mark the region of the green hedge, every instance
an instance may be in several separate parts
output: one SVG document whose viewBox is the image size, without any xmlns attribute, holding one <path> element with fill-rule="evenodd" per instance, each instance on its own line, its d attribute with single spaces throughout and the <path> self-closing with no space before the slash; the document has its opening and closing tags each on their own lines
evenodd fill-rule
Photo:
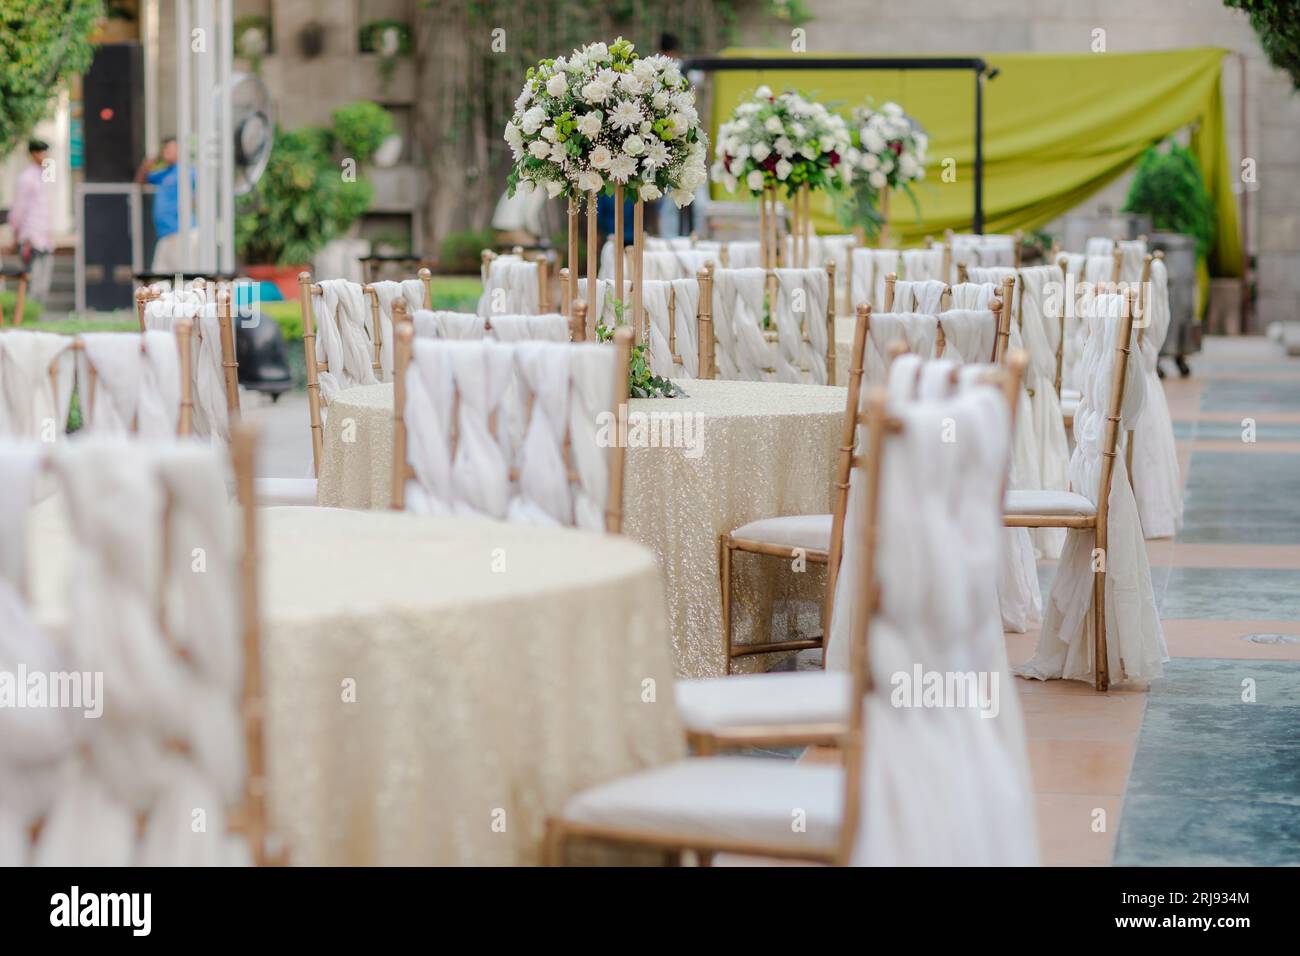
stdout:
<svg viewBox="0 0 1300 956">
<path fill-rule="evenodd" d="M 15 322 L 14 316 L 17 305 L 17 292 L 10 290 L 0 291 L 0 306 L 3 310 L 4 320 L 7 325 Z M 29 323 L 38 320 L 43 311 L 43 306 L 29 297 L 24 300 L 22 323 Z"/>
<path fill-rule="evenodd" d="M 434 278 L 432 286 L 432 305 L 435 310 L 474 312 L 482 292 L 482 286 L 478 277 L 453 276 Z M 300 305 L 297 301 L 261 302 L 259 309 L 279 325 L 287 342 L 301 342 L 303 333 Z"/>
</svg>

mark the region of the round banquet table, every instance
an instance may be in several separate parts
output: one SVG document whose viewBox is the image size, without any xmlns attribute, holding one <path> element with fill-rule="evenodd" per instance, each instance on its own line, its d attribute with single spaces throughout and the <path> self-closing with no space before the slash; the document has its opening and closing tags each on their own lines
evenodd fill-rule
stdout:
<svg viewBox="0 0 1300 956">
<path fill-rule="evenodd" d="M 719 536 L 754 519 L 781 515 L 827 513 L 830 508 L 830 489 L 846 398 L 845 388 L 763 382 L 684 380 L 678 383 L 689 396 L 670 399 L 631 399 L 628 411 L 689 414 L 696 431 L 692 447 L 628 447 L 625 468 L 624 531 L 657 553 L 665 582 L 668 617 L 679 677 L 719 676 L 725 672 L 718 565 Z M 332 400 L 326 421 L 318 497 L 320 505 L 347 508 L 387 508 L 391 499 L 393 387 L 390 383 L 346 389 Z M 791 573 L 789 562 L 743 553 L 733 563 L 733 620 L 735 642 L 744 643 L 760 632 L 781 640 L 794 628 L 806 633 L 818 633 L 825 578 L 823 566 L 808 564 L 804 573 Z M 764 669 L 773 662 L 768 656 L 738 658 L 735 670 Z"/>
<path fill-rule="evenodd" d="M 318 508 L 267 508 L 261 514 L 262 647 L 267 711 L 267 751 L 271 822 L 288 843 L 294 865 L 511 865 L 539 863 L 545 819 L 580 789 L 685 755 L 684 734 L 673 703 L 673 670 L 659 569 L 652 553 L 630 541 L 610 536 L 469 519 Z M 60 605 L 63 561 L 49 561 L 51 544 L 59 537 L 46 514 L 36 529 L 45 556 L 34 567 L 39 606 Z"/>
</svg>

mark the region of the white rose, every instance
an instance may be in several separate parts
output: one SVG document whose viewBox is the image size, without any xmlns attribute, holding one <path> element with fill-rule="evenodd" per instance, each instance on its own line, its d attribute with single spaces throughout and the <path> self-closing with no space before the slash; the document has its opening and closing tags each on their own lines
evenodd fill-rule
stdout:
<svg viewBox="0 0 1300 956">
<path fill-rule="evenodd" d="M 602 83 L 598 80 L 593 80 L 583 86 L 581 92 L 584 99 L 588 104 L 603 103 L 612 94 L 612 87 Z"/>
<path fill-rule="evenodd" d="M 563 182 L 555 181 L 547 181 L 546 186 L 547 195 L 551 198 L 556 198 L 562 193 L 564 186 Z"/>
<path fill-rule="evenodd" d="M 546 85 L 546 92 L 553 97 L 558 97 L 563 95 L 567 90 L 567 79 L 562 73 L 558 73 L 549 79 Z"/>
<path fill-rule="evenodd" d="M 782 136 L 775 141 L 774 146 L 778 154 L 783 157 L 789 157 L 794 155 L 795 151 L 793 143 L 786 137 Z"/>
<path fill-rule="evenodd" d="M 747 145 L 742 144 L 734 153 L 735 158 L 742 161 L 748 159 L 751 155 L 751 148 Z M 756 162 L 760 159 L 756 156 L 755 156 Z"/>
<path fill-rule="evenodd" d="M 756 162 L 762 163 L 770 154 L 771 150 L 767 144 L 761 142 L 753 145 L 751 149 L 750 154 Z"/>
<path fill-rule="evenodd" d="M 754 94 L 755 98 L 762 99 L 771 99 L 772 95 L 771 89 L 768 86 L 764 85 L 756 89 Z"/>
<path fill-rule="evenodd" d="M 609 57 L 607 46 L 604 42 L 598 42 L 590 45 L 587 49 L 587 53 L 590 58 L 597 61 L 603 61 Z"/>
<path fill-rule="evenodd" d="M 516 100 L 514 106 L 516 111 L 522 110 L 532 98 L 532 90 L 531 83 L 527 83 Z"/>
<path fill-rule="evenodd" d="M 504 133 L 505 140 L 514 150 L 522 145 L 522 133 L 518 126 L 511 122 L 506 125 Z"/>
<path fill-rule="evenodd" d="M 689 125 L 683 113 L 676 112 L 669 116 L 674 128 L 674 137 L 684 136 L 689 129 Z"/>
<path fill-rule="evenodd" d="M 903 177 L 909 179 L 914 178 L 917 170 L 917 164 L 911 155 L 904 153 L 899 159 L 899 168 Z"/>
<path fill-rule="evenodd" d="M 801 146 L 799 150 L 799 154 L 810 160 L 815 160 L 820 154 L 820 147 L 816 139 L 809 141 Z"/>
<path fill-rule="evenodd" d="M 656 184 L 648 183 L 640 187 L 638 195 L 641 200 L 646 201 L 652 201 L 661 198 L 662 192 Z"/>
<path fill-rule="evenodd" d="M 644 154 L 646 147 L 644 142 L 638 135 L 632 135 L 625 139 L 623 145 L 623 150 L 627 155 L 635 157 Z"/>
<path fill-rule="evenodd" d="M 865 150 L 872 153 L 881 153 L 885 148 L 886 144 L 883 136 L 872 127 L 868 126 L 863 128 L 860 134 L 862 143 Z"/>
<path fill-rule="evenodd" d="M 647 81 L 634 73 L 623 73 L 620 78 L 619 84 L 625 92 L 634 95 L 642 95 L 647 91 L 648 87 Z"/>
<path fill-rule="evenodd" d="M 578 176 L 577 185 L 580 190 L 584 192 L 600 191 L 603 187 L 604 183 L 600 173 L 593 170 L 589 170 L 582 173 Z"/>
<path fill-rule="evenodd" d="M 892 102 L 888 102 L 882 107 L 882 112 L 887 115 L 893 117 L 900 117 L 904 115 L 904 112 L 899 104 Z"/>
<path fill-rule="evenodd" d="M 597 147 L 590 153 L 589 162 L 594 168 L 603 170 L 608 168 L 613 158 L 609 149 L 602 145 Z"/>
<path fill-rule="evenodd" d="M 780 159 L 775 166 L 775 172 L 778 179 L 782 181 L 786 180 L 793 169 L 792 163 L 785 159 Z"/>
<path fill-rule="evenodd" d="M 541 133 L 541 137 L 548 142 L 555 142 L 558 132 L 556 128 L 552 125 L 542 129 Z"/>
<path fill-rule="evenodd" d="M 677 208 L 682 208 L 692 203 L 695 195 L 692 191 L 678 188 L 671 191 L 671 196 L 672 200 Z"/>
<path fill-rule="evenodd" d="M 783 129 L 782 123 L 779 117 L 775 116 L 771 116 L 764 122 L 764 128 L 767 132 L 775 135 L 782 133 Z"/>
<path fill-rule="evenodd" d="M 562 164 L 567 158 L 567 153 L 564 144 L 558 142 L 551 145 L 550 150 L 550 158 L 553 162 Z"/>
<path fill-rule="evenodd" d="M 521 128 L 524 134 L 531 136 L 537 133 L 545 121 L 547 115 L 541 106 L 534 106 L 525 112 L 521 118 Z"/>
<path fill-rule="evenodd" d="M 665 91 L 661 90 L 653 94 L 652 101 L 653 108 L 657 111 L 662 112 L 666 110 L 670 104 L 670 97 Z"/>
<path fill-rule="evenodd" d="M 543 140 L 538 139 L 532 142 L 529 146 L 529 151 L 536 159 L 544 159 L 550 154 L 551 145 Z"/>
<path fill-rule="evenodd" d="M 588 112 L 578 119 L 576 126 L 578 131 L 583 135 L 589 139 L 594 139 L 599 133 L 602 125 L 603 115 L 599 110 Z"/>
<path fill-rule="evenodd" d="M 758 192 L 762 190 L 764 185 L 764 175 L 762 171 L 758 170 L 752 170 L 746 177 L 746 184 L 751 191 Z"/>
<path fill-rule="evenodd" d="M 871 186 L 877 189 L 885 188 L 887 182 L 887 176 L 882 172 L 878 171 L 874 171 L 869 174 L 868 180 Z"/>
</svg>

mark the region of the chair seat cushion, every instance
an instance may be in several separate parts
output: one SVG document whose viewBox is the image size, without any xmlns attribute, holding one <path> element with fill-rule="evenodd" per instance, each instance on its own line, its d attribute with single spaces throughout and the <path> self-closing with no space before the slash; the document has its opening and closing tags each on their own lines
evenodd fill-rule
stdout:
<svg viewBox="0 0 1300 956">
<path fill-rule="evenodd" d="M 730 728 L 787 724 L 842 723 L 848 720 L 851 695 L 851 676 L 845 672 L 810 671 L 797 673 L 773 673 L 677 681 L 675 694 L 679 712 L 688 731 L 703 732 L 720 732 Z"/>
<path fill-rule="evenodd" d="M 830 552 L 832 518 L 830 514 L 815 515 L 794 515 L 760 519 L 746 524 L 731 532 L 731 537 L 793 548 Z"/>
<path fill-rule="evenodd" d="M 838 836 L 843 800 L 843 770 L 839 765 L 772 758 L 730 757 L 689 758 L 625 776 L 576 794 L 567 804 L 562 817 L 570 822 L 625 828 L 649 833 L 705 840 L 710 837 L 822 851 L 832 848 Z M 803 831 L 793 826 L 797 809 L 803 811 L 806 827 Z"/>
<path fill-rule="evenodd" d="M 1061 400 L 1061 406 L 1063 418 L 1072 419 L 1075 415 L 1080 404 L 1080 398 L 1063 398 Z"/>
<path fill-rule="evenodd" d="M 1096 515 L 1096 506 L 1081 494 L 1066 491 L 1044 490 L 1011 490 L 1006 493 L 1004 504 L 1004 512 L 1008 515 L 1039 515 L 1081 516 Z"/>
<path fill-rule="evenodd" d="M 256 503 L 260 506 L 315 506 L 317 502 L 317 480 L 313 478 L 257 478 L 254 486 Z"/>
</svg>

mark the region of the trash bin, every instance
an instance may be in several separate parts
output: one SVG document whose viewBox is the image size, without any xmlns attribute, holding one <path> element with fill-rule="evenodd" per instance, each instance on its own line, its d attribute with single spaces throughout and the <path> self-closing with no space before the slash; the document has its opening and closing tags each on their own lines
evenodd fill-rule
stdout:
<svg viewBox="0 0 1300 956">
<path fill-rule="evenodd" d="M 1162 356 L 1173 356 L 1183 377 L 1190 373 L 1184 358 L 1200 351 L 1202 330 L 1197 309 L 1197 259 L 1195 239 L 1189 235 L 1172 233 L 1154 233 L 1148 237 L 1149 249 L 1162 251 L 1168 274 L 1168 286 L 1170 309 L 1170 326 L 1160 352 Z"/>
</svg>

